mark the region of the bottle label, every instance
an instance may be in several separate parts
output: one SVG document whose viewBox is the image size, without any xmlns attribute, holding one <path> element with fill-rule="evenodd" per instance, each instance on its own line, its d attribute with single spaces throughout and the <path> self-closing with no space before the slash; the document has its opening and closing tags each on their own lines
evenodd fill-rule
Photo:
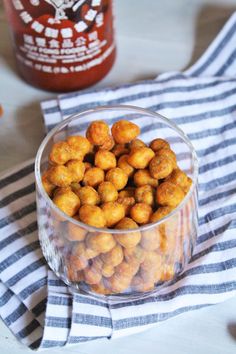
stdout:
<svg viewBox="0 0 236 354">
<path fill-rule="evenodd" d="M 107 33 L 106 22 L 109 20 L 107 12 L 111 11 L 108 5 L 103 7 L 103 0 L 29 0 L 26 6 L 24 1 L 18 0 L 11 0 L 14 7 L 24 28 L 22 35 L 18 35 L 18 45 L 17 58 L 27 66 L 37 70 L 49 73 L 59 73 L 64 74 L 84 71 L 101 64 L 112 52 L 114 48 L 113 37 L 111 33 Z"/>
</svg>

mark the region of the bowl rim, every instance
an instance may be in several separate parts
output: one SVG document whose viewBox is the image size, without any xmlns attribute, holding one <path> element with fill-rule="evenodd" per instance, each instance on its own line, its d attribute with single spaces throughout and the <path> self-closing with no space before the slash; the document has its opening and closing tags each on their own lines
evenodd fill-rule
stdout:
<svg viewBox="0 0 236 354">
<path fill-rule="evenodd" d="M 90 232 L 108 233 L 117 234 L 127 234 L 139 231 L 146 231 L 163 223 L 172 218 L 176 214 L 185 206 L 197 187 L 198 177 L 198 161 L 196 152 L 191 142 L 187 136 L 174 122 L 158 113 L 140 107 L 129 105 L 103 105 L 74 114 L 65 119 L 54 127 L 50 131 L 42 141 L 38 149 L 35 160 L 35 168 L 34 168 L 36 184 L 36 190 L 38 190 L 45 200 L 53 210 L 55 212 L 62 218 L 78 227 L 86 229 Z M 75 119 L 91 113 L 102 111 L 106 111 L 109 110 L 123 110 L 132 111 L 135 113 L 141 113 L 158 118 L 180 135 L 186 144 L 190 148 L 193 164 L 193 176 L 192 180 L 193 182 L 190 189 L 180 204 L 170 213 L 161 219 L 153 223 L 151 223 L 131 229 L 117 229 L 99 228 L 85 224 L 69 216 L 59 209 L 53 202 L 44 189 L 41 179 L 40 166 L 42 155 L 45 147 L 54 134 L 55 134 Z"/>
</svg>

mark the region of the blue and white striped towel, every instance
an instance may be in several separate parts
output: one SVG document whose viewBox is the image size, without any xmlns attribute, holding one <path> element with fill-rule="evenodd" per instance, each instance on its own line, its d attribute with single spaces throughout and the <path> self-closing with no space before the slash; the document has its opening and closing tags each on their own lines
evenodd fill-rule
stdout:
<svg viewBox="0 0 236 354">
<path fill-rule="evenodd" d="M 185 272 L 172 284 L 164 289 L 159 296 L 152 296 L 147 299 L 130 303 L 109 303 L 95 300 L 89 297 L 70 293 L 69 289 L 47 268 L 38 243 L 35 203 L 33 160 L 0 177 L 0 314 L 3 320 L 19 340 L 31 348 L 46 348 L 81 342 L 103 337 L 113 338 L 138 332 L 186 311 L 194 310 L 226 300 L 236 294 L 236 149 L 236 14 L 234 14 L 213 43 L 197 63 L 184 73 L 173 72 L 160 75 L 157 79 L 111 88 L 95 90 L 88 90 L 61 96 L 54 100 L 43 102 L 42 107 L 46 126 L 48 130 L 67 116 L 85 109 L 106 104 L 131 104 L 157 111 L 175 121 L 188 135 L 196 148 L 200 164 L 199 189 L 199 232 L 194 255 Z"/>
</svg>

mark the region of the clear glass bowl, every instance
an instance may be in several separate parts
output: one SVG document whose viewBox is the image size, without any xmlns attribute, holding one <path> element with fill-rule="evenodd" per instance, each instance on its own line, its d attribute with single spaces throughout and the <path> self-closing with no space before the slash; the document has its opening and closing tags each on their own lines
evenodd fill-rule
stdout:
<svg viewBox="0 0 236 354">
<path fill-rule="evenodd" d="M 35 168 L 37 197 L 37 212 L 39 237 L 43 253 L 51 269 L 67 284 L 81 293 L 88 293 L 96 296 L 108 296 L 112 299 L 126 300 L 136 298 L 141 298 L 158 292 L 161 287 L 168 283 L 181 273 L 191 257 L 196 239 L 198 221 L 197 186 L 198 166 L 196 154 L 191 143 L 184 133 L 171 121 L 156 113 L 132 106 L 105 106 L 89 110 L 70 117 L 51 130 L 41 144 L 36 157 Z M 48 166 L 48 156 L 53 144 L 60 140 L 65 140 L 68 136 L 77 134 L 84 135 L 89 124 L 95 120 L 105 120 L 110 127 L 116 121 L 123 118 L 134 122 L 142 128 L 140 137 L 146 144 L 158 137 L 165 139 L 171 144 L 171 148 L 176 154 L 179 167 L 186 172 L 193 182 L 191 188 L 180 205 L 167 216 L 157 222 L 143 226 L 137 229 L 125 230 L 98 229 L 87 225 L 69 217 L 56 207 L 44 190 L 41 180 L 41 175 Z M 98 254 L 87 247 L 86 238 L 96 234 L 105 238 L 109 232 L 116 241 L 122 234 L 124 238 L 136 237 L 140 238 L 139 244 L 134 248 L 117 247 L 116 251 Z"/>
</svg>

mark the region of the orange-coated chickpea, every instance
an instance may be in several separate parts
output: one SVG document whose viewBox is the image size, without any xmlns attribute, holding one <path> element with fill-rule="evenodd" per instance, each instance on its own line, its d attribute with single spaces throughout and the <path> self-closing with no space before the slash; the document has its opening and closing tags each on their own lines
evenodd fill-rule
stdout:
<svg viewBox="0 0 236 354">
<path fill-rule="evenodd" d="M 118 266 L 123 260 L 124 256 L 122 248 L 119 244 L 116 244 L 116 246 L 110 250 L 110 251 L 106 253 L 101 255 L 101 257 L 102 261 L 106 264 L 112 265 L 114 267 Z"/>
<path fill-rule="evenodd" d="M 112 150 L 115 144 L 113 137 L 109 135 L 104 141 L 102 145 L 100 145 L 100 149 L 104 150 L 108 150 L 108 151 Z"/>
<path fill-rule="evenodd" d="M 119 192 L 119 198 L 134 197 L 135 195 L 135 188 L 133 187 L 128 187 L 123 190 Z"/>
<path fill-rule="evenodd" d="M 48 195 L 51 196 L 53 195 L 53 191 L 55 190 L 56 186 L 52 183 L 50 181 L 48 177 L 50 173 L 48 172 L 50 171 L 45 171 L 42 176 L 42 183 L 45 190 Z"/>
<path fill-rule="evenodd" d="M 84 278 L 86 283 L 90 285 L 97 284 L 101 282 L 102 276 L 101 272 L 94 267 L 92 266 L 90 266 L 84 269 Z"/>
<path fill-rule="evenodd" d="M 115 144 L 112 150 L 113 153 L 117 158 L 124 154 L 128 154 L 129 153 L 129 149 L 127 148 L 125 144 Z"/>
<path fill-rule="evenodd" d="M 128 176 L 130 179 L 134 173 L 134 169 L 128 162 L 129 155 L 123 154 L 125 155 L 120 156 L 119 160 L 118 161 L 117 166 L 123 170 Z"/>
<path fill-rule="evenodd" d="M 138 187 L 135 191 L 135 198 L 136 202 L 140 203 L 144 203 L 149 205 L 152 206 L 154 205 L 155 199 L 155 192 L 154 188 L 149 185 L 143 185 L 145 186 Z"/>
<path fill-rule="evenodd" d="M 138 231 L 133 231 L 135 232 L 118 234 L 114 235 L 114 236 L 118 243 L 125 248 L 131 248 L 136 246 L 140 241 L 141 237 L 141 233 Z M 138 228 L 138 225 L 136 223 L 136 222 L 129 218 L 125 217 L 116 225 L 116 229 L 122 230 L 125 229 L 134 229 Z"/>
<path fill-rule="evenodd" d="M 175 153 L 169 148 L 163 148 L 159 149 L 156 153 L 156 156 L 164 156 L 168 158 L 172 161 L 173 169 L 176 169 L 177 167 L 177 161 Z"/>
<path fill-rule="evenodd" d="M 146 147 L 146 145 L 143 141 L 139 139 L 134 139 L 136 140 L 131 141 L 129 145 L 129 148 L 130 150 L 142 147 Z"/>
<path fill-rule="evenodd" d="M 115 268 L 115 274 L 116 276 L 120 276 L 125 278 L 129 278 L 131 281 L 131 279 L 137 272 L 139 268 L 139 265 L 137 261 L 131 262 L 131 259 L 129 263 L 124 260 L 124 261 Z"/>
<path fill-rule="evenodd" d="M 68 168 L 62 165 L 56 165 L 49 168 L 47 176 L 49 181 L 56 186 L 61 187 L 65 187 L 69 186 L 72 182 L 73 181 L 73 177 L 71 173 Z"/>
<path fill-rule="evenodd" d="M 170 182 L 177 185 L 183 189 L 186 185 L 188 182 L 188 176 L 182 171 L 178 168 L 172 171 L 171 175 L 169 175 L 166 179 L 166 181 Z"/>
<path fill-rule="evenodd" d="M 71 241 L 82 241 L 84 240 L 87 233 L 87 230 L 79 226 L 74 224 L 71 222 L 69 222 L 68 225 L 68 230 L 65 236 L 66 236 L 67 239 Z M 73 217 L 76 220 L 80 221 L 78 216 L 77 215 Z"/>
<path fill-rule="evenodd" d="M 115 270 L 113 266 L 109 264 L 104 264 L 101 271 L 102 272 L 102 276 L 103 276 L 107 278 L 111 277 L 114 274 Z"/>
<path fill-rule="evenodd" d="M 90 152 L 92 148 L 91 144 L 88 139 L 82 136 L 78 135 L 79 136 L 69 136 L 67 139 L 67 143 L 73 148 L 81 151 L 83 155 L 85 155 Z"/>
<path fill-rule="evenodd" d="M 155 178 L 154 178 L 151 176 L 149 171 L 145 169 L 141 170 L 138 170 L 134 175 L 134 182 L 137 187 L 143 186 L 145 185 L 149 185 L 153 187 L 157 187 L 158 183 L 158 180 Z"/>
<path fill-rule="evenodd" d="M 73 180 L 71 181 L 75 182 L 81 182 L 84 176 L 85 171 L 85 167 L 83 162 L 78 160 L 71 160 L 67 162 L 66 166 L 70 172 L 72 176 Z"/>
<path fill-rule="evenodd" d="M 107 172 L 105 177 L 106 181 L 110 181 L 115 187 L 118 191 L 119 190 L 123 189 L 126 185 L 128 181 L 128 177 L 126 173 L 121 169 L 117 167 L 111 169 Z"/>
<path fill-rule="evenodd" d="M 86 241 L 86 245 L 91 249 L 98 252 L 99 253 L 104 253 L 108 252 L 113 248 L 115 247 L 116 243 L 116 242 L 111 233 L 89 233 L 87 236 Z"/>
<path fill-rule="evenodd" d="M 99 195 L 95 189 L 93 187 L 89 186 L 84 186 L 79 189 L 76 194 L 79 196 L 81 203 L 81 205 L 97 205 L 100 203 L 100 199 Z"/>
<path fill-rule="evenodd" d="M 74 267 L 73 269 L 73 265 L 71 265 L 68 263 L 66 267 L 67 277 L 69 280 L 69 281 L 73 282 L 77 282 L 78 283 L 84 280 L 83 271 L 77 271 Z"/>
<path fill-rule="evenodd" d="M 80 257 L 79 257 L 73 254 L 71 254 L 69 260 L 69 264 L 70 262 L 71 267 L 77 271 L 83 270 L 84 269 L 88 266 L 88 262 L 87 258 L 83 257 L 84 256 Z"/>
<path fill-rule="evenodd" d="M 98 252 L 97 251 L 90 248 L 86 246 L 85 242 L 80 242 L 73 246 L 73 249 L 72 254 L 77 257 L 79 257 L 82 261 L 82 259 L 86 259 L 89 260 L 95 258 L 98 254 Z"/>
<path fill-rule="evenodd" d="M 102 205 L 101 208 L 105 216 L 106 221 L 106 225 L 107 227 L 111 227 L 118 223 L 119 221 L 125 217 L 125 210 L 122 204 L 120 204 L 116 202 L 107 202 Z"/>
<path fill-rule="evenodd" d="M 187 194 L 189 191 L 192 185 L 192 179 L 189 177 L 187 177 L 187 182 L 185 186 L 183 187 L 182 188 L 185 194 Z"/>
<path fill-rule="evenodd" d="M 158 179 L 162 179 L 167 177 L 172 173 L 173 169 L 173 165 L 172 160 L 165 156 L 159 155 L 161 156 L 157 155 L 150 161 L 149 167 L 150 175 L 154 178 Z"/>
<path fill-rule="evenodd" d="M 135 247 L 129 248 L 125 248 L 124 251 L 125 260 L 129 263 L 134 263 L 141 264 L 143 261 L 144 263 L 146 253 L 144 249 L 138 245 Z"/>
<path fill-rule="evenodd" d="M 128 143 L 136 138 L 140 133 L 140 128 L 135 124 L 129 121 L 125 120 L 121 120 L 113 124 L 111 131 L 112 131 L 112 135 L 116 143 L 122 144 L 127 143 Z"/>
<path fill-rule="evenodd" d="M 162 256 L 157 253 L 153 251 L 150 251 L 146 253 L 145 261 L 141 264 L 140 268 L 140 272 L 141 276 L 145 282 L 153 281 L 154 283 L 160 280 L 162 272 L 163 260 Z"/>
<path fill-rule="evenodd" d="M 99 294 L 106 295 L 110 294 L 111 292 L 110 290 L 105 287 L 103 282 L 101 281 L 100 283 L 96 284 L 94 284 L 90 286 L 91 290 Z"/>
<path fill-rule="evenodd" d="M 131 281 L 131 278 L 130 277 L 126 277 L 119 275 L 119 276 L 115 274 L 114 275 L 106 280 L 106 283 L 104 280 L 104 282 L 109 289 L 114 293 L 121 293 L 126 290 L 129 286 Z"/>
<path fill-rule="evenodd" d="M 106 140 L 108 139 L 109 135 L 109 126 L 103 121 L 95 121 L 91 123 L 88 128 L 86 134 L 87 139 L 89 140 L 91 144 L 96 145 L 103 145 Z"/>
<path fill-rule="evenodd" d="M 158 221 L 163 218 L 169 214 L 170 214 L 173 209 L 173 207 L 167 206 L 162 206 L 164 207 L 160 207 L 151 215 L 150 220 L 150 222 L 153 223 Z"/>
<path fill-rule="evenodd" d="M 130 214 L 130 211 L 132 207 L 135 203 L 135 198 L 133 197 L 118 197 L 117 202 L 118 203 L 122 205 L 124 207 L 125 213 L 126 216 Z"/>
<path fill-rule="evenodd" d="M 95 155 L 95 166 L 100 168 L 103 170 L 108 170 L 116 167 L 116 159 L 115 155 L 111 152 L 106 150 L 98 150 Z"/>
<path fill-rule="evenodd" d="M 133 290 L 139 292 L 145 292 L 150 291 L 154 289 L 154 283 L 152 281 L 144 282 L 143 278 L 141 276 L 137 275 L 132 279 L 131 284 L 132 291 Z"/>
<path fill-rule="evenodd" d="M 141 147 L 131 150 L 131 151 L 127 160 L 130 165 L 137 169 L 145 169 L 148 165 L 149 163 L 155 155 L 155 154 L 152 149 L 151 149 L 147 147 Z"/>
<path fill-rule="evenodd" d="M 149 145 L 151 149 L 155 152 L 156 152 L 161 149 L 164 148 L 170 148 L 170 147 L 169 143 L 165 140 L 160 138 L 158 138 L 151 141 L 150 145 Z"/>
<path fill-rule="evenodd" d="M 159 231 L 158 227 L 156 227 L 142 232 L 142 236 L 141 243 L 140 243 L 143 248 L 148 251 L 153 251 L 159 248 L 160 247 L 161 239 L 161 235 Z"/>
<path fill-rule="evenodd" d="M 102 228 L 106 226 L 106 220 L 103 211 L 98 206 L 90 205 L 85 204 L 87 205 L 82 205 L 80 209 L 79 210 L 79 214 L 80 220 L 84 223 L 95 227 Z"/>
<path fill-rule="evenodd" d="M 157 187 L 156 194 L 156 200 L 158 204 L 166 206 L 175 207 L 180 204 L 182 200 L 183 200 L 185 195 L 181 188 L 178 186 L 170 182 L 163 182 Z"/>
<path fill-rule="evenodd" d="M 61 189 L 57 190 L 53 198 L 53 201 L 57 207 L 63 211 L 66 214 L 71 217 L 75 215 L 77 212 L 80 206 L 80 200 L 78 196 L 69 188 L 59 188 Z"/>
<path fill-rule="evenodd" d="M 100 183 L 104 181 L 104 179 L 105 175 L 103 170 L 97 167 L 92 167 L 85 172 L 83 180 L 83 184 L 86 186 L 97 187 Z"/>
<path fill-rule="evenodd" d="M 101 202 L 104 203 L 109 202 L 113 202 L 117 200 L 118 196 L 118 194 L 117 190 L 114 185 L 110 182 L 108 181 L 104 181 L 106 182 L 102 182 L 98 187 L 98 191 L 97 189 Z"/>
<path fill-rule="evenodd" d="M 70 145 L 66 142 L 64 141 L 60 141 L 56 143 L 52 146 L 52 148 L 49 157 L 50 162 L 54 164 L 60 165 L 64 165 L 65 163 L 71 159 L 71 153 L 72 153 Z"/>
<path fill-rule="evenodd" d="M 151 206 L 145 203 L 137 203 L 131 208 L 130 213 L 130 215 L 133 220 L 137 223 L 141 224 L 145 224 L 148 223 L 149 220 L 152 213 L 152 209 Z"/>
</svg>

